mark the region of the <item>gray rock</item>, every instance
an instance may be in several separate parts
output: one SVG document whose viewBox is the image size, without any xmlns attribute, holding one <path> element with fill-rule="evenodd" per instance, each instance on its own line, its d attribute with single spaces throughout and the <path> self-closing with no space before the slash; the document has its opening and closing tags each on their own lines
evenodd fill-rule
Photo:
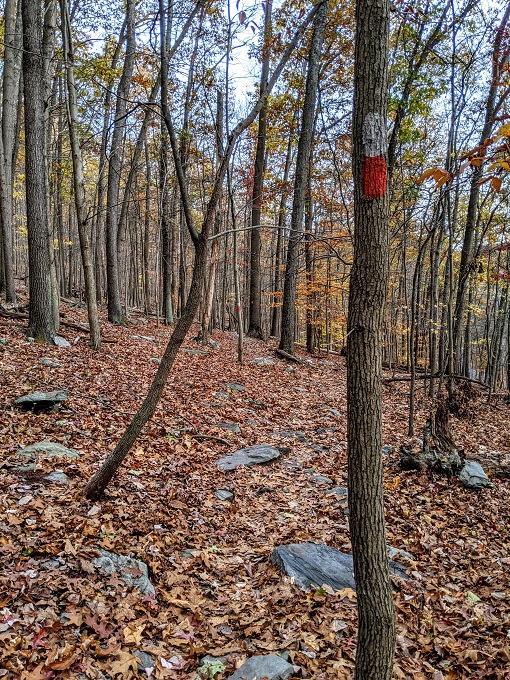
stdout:
<svg viewBox="0 0 510 680">
<path fill-rule="evenodd" d="M 208 343 L 212 348 L 216 350 L 220 350 L 221 348 L 219 344 L 214 340 L 209 338 Z"/>
<path fill-rule="evenodd" d="M 346 588 L 356 589 L 353 571 L 353 559 L 351 554 L 347 554 L 323 544 L 304 543 L 302 544 L 292 544 L 276 547 L 271 556 L 271 561 L 286 574 L 294 579 L 300 588 L 307 590 L 314 586 L 319 587 L 323 585 L 327 585 L 336 591 Z M 404 568 L 396 562 L 390 561 L 390 573 L 406 578 Z"/>
<path fill-rule="evenodd" d="M 463 467 L 458 474 L 459 479 L 466 487 L 474 489 L 480 489 L 485 487 L 489 484 L 489 480 L 485 472 L 480 464 L 474 461 L 466 461 Z"/>
<path fill-rule="evenodd" d="M 329 411 L 329 413 L 335 417 L 342 417 L 342 413 L 336 409 L 332 408 L 330 408 Z"/>
<path fill-rule="evenodd" d="M 53 368 L 57 368 L 61 365 L 60 364 L 51 360 L 47 358 L 42 358 L 41 360 L 42 364 L 48 367 Z"/>
<path fill-rule="evenodd" d="M 214 493 L 217 498 L 221 501 L 225 501 L 230 499 L 233 498 L 233 494 L 229 491 L 224 489 L 216 489 Z"/>
<path fill-rule="evenodd" d="M 235 469 L 240 466 L 251 466 L 257 464 L 265 463 L 280 457 L 281 453 L 279 449 L 268 444 L 259 444 L 238 450 L 224 457 L 217 461 L 218 467 L 225 471 L 230 471 Z"/>
<path fill-rule="evenodd" d="M 414 561 L 415 558 L 409 553 L 404 550 L 400 549 L 390 546 L 388 546 L 388 555 L 390 559 L 405 560 L 410 561 Z"/>
<path fill-rule="evenodd" d="M 156 340 L 155 336 L 150 336 L 136 335 L 131 336 L 136 339 L 140 339 L 150 341 L 154 341 Z"/>
<path fill-rule="evenodd" d="M 154 670 L 155 666 L 155 662 L 151 655 L 145 652 L 136 649 L 133 653 L 137 658 L 137 663 L 138 669 L 142 671 L 151 669 Z"/>
<path fill-rule="evenodd" d="M 382 447 L 382 454 L 385 455 L 391 455 L 394 451 L 395 450 L 393 446 L 389 445 L 387 445 Z"/>
<path fill-rule="evenodd" d="M 245 392 L 245 388 L 243 384 L 239 383 L 232 382 L 227 384 L 227 388 L 233 391 Z"/>
<path fill-rule="evenodd" d="M 145 595 L 155 595 L 155 589 L 148 577 L 148 572 L 147 565 L 142 561 L 126 556 L 113 553 L 102 549 L 97 549 L 101 556 L 92 559 L 92 564 L 96 567 L 102 570 L 105 574 L 110 575 L 117 573 L 127 586 L 135 588 Z"/>
<path fill-rule="evenodd" d="M 335 482 L 334 481 L 327 477 L 323 475 L 317 474 L 312 474 L 307 478 L 312 482 L 318 484 L 332 484 Z"/>
<path fill-rule="evenodd" d="M 56 346 L 63 347 L 69 347 L 71 346 L 69 342 L 64 338 L 60 336 L 56 335 L 53 337 L 53 341 Z"/>
<path fill-rule="evenodd" d="M 218 427 L 225 429 L 234 433 L 238 433 L 238 435 L 241 431 L 239 425 L 236 423 L 220 423 L 219 422 Z"/>
<path fill-rule="evenodd" d="M 9 339 L 5 337 L 1 337 L 3 338 L 0 338 L 0 345 L 2 345 L 4 346 L 8 344 Z"/>
<path fill-rule="evenodd" d="M 230 395 L 225 392 L 220 391 L 214 395 L 218 398 L 226 400 L 230 400 Z"/>
<path fill-rule="evenodd" d="M 254 364 L 261 366 L 274 365 L 275 363 L 272 359 L 263 357 L 259 358 L 255 358 L 253 361 Z"/>
<path fill-rule="evenodd" d="M 44 477 L 44 479 L 51 482 L 65 485 L 69 485 L 69 478 L 63 471 L 59 470 L 55 470 L 49 474 Z"/>
<path fill-rule="evenodd" d="M 151 356 L 150 361 L 154 363 L 159 364 L 161 363 L 161 359 L 160 358 L 152 357 Z"/>
<path fill-rule="evenodd" d="M 293 375 L 297 374 L 295 368 L 288 366 L 286 368 L 285 366 L 285 371 L 290 374 Z"/>
<path fill-rule="evenodd" d="M 210 352 L 196 349 L 180 348 L 182 349 L 178 350 L 188 354 L 200 356 L 210 356 Z"/>
<path fill-rule="evenodd" d="M 80 458 L 80 453 L 74 449 L 67 448 L 60 444 L 44 440 L 45 441 L 30 445 L 19 450 L 16 454 L 20 457 L 31 459 L 35 458 L 38 454 L 42 454 L 48 457 L 55 458 L 61 458 L 76 459 Z"/>
<path fill-rule="evenodd" d="M 327 491 L 326 492 L 327 495 L 333 494 L 347 499 L 348 495 L 348 489 L 345 487 L 336 487 Z"/>
<path fill-rule="evenodd" d="M 233 675 L 229 676 L 228 680 L 260 680 L 264 679 L 271 680 L 286 680 L 292 676 L 295 672 L 294 666 L 290 664 L 278 655 L 261 655 L 254 656 L 247 660 Z"/>
<path fill-rule="evenodd" d="M 34 392 L 17 398 L 14 403 L 25 408 L 38 408 L 42 409 L 47 408 L 51 408 L 65 401 L 68 397 L 65 391 L 60 390 L 49 392 Z"/>
</svg>

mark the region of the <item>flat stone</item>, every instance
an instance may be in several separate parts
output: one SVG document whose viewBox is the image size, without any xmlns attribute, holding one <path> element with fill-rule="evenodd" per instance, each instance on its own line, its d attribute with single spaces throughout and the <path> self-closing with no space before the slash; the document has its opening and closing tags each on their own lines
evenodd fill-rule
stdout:
<svg viewBox="0 0 510 680">
<path fill-rule="evenodd" d="M 410 561 L 414 561 L 415 558 L 409 553 L 404 550 L 400 549 L 390 546 L 388 546 L 388 555 L 390 559 L 405 560 Z"/>
<path fill-rule="evenodd" d="M 63 471 L 59 470 L 55 470 L 49 474 L 44 477 L 44 479 L 51 482 L 65 485 L 69 485 L 69 478 Z"/>
<path fill-rule="evenodd" d="M 80 458 L 80 453 L 74 449 L 67 448 L 60 444 L 45 440 L 38 443 L 30 445 L 19 450 L 16 454 L 20 457 L 32 459 L 41 454 L 53 458 L 61 458 L 76 459 Z"/>
<path fill-rule="evenodd" d="M 47 358 L 42 358 L 41 361 L 42 364 L 48 367 L 53 368 L 57 368 L 61 365 L 60 364 L 51 360 Z"/>
<path fill-rule="evenodd" d="M 300 588 L 307 590 L 313 587 L 319 587 L 327 585 L 336 591 L 348 588 L 355 590 L 356 586 L 353 573 L 353 559 L 351 554 L 347 554 L 323 544 L 308 543 L 292 544 L 276 547 L 271 556 L 271 562 L 296 581 Z M 390 573 L 406 578 L 405 571 L 401 565 L 390 560 Z"/>
<path fill-rule="evenodd" d="M 239 425 L 236 423 L 220 423 L 219 422 L 218 427 L 225 429 L 234 433 L 240 433 L 241 431 Z"/>
<path fill-rule="evenodd" d="M 466 461 L 458 474 L 458 478 L 466 487 L 478 490 L 484 488 L 489 484 L 489 480 L 481 465 L 477 462 L 473 461 Z"/>
<path fill-rule="evenodd" d="M 260 366 L 274 365 L 275 363 L 272 359 L 268 358 L 262 357 L 261 358 L 257 358 L 253 359 L 253 363 Z"/>
<path fill-rule="evenodd" d="M 240 449 L 218 460 L 217 464 L 219 468 L 225 471 L 230 471 L 242 466 L 250 466 L 265 463 L 280 457 L 281 453 L 279 449 L 268 444 L 258 444 L 246 448 Z"/>
<path fill-rule="evenodd" d="M 142 671 L 151 669 L 154 670 L 155 664 L 153 657 L 149 654 L 145 652 L 136 649 L 133 653 L 137 658 L 137 663 L 138 669 Z"/>
<path fill-rule="evenodd" d="M 58 390 L 50 392 L 35 392 L 24 395 L 16 399 L 14 403 L 25 408 L 38 408 L 42 409 L 47 408 L 51 408 L 56 405 L 61 403 L 68 399 L 68 396 L 66 392 L 62 390 Z"/>
<path fill-rule="evenodd" d="M 335 482 L 334 481 L 327 477 L 323 475 L 317 474 L 310 474 L 308 478 L 311 482 L 318 484 L 332 484 Z"/>
<path fill-rule="evenodd" d="M 0 345 L 2 345 L 4 346 L 8 344 L 9 339 L 5 337 L 1 337 L 3 338 L 0 338 Z"/>
<path fill-rule="evenodd" d="M 386 445 L 382 447 L 382 454 L 385 455 L 391 455 L 394 451 L 395 450 L 393 446 L 389 445 Z"/>
<path fill-rule="evenodd" d="M 230 395 L 225 392 L 220 391 L 214 395 L 218 398 L 226 400 L 230 400 Z"/>
<path fill-rule="evenodd" d="M 227 384 L 227 388 L 233 391 L 245 392 L 245 388 L 243 384 L 239 383 L 232 382 Z"/>
<path fill-rule="evenodd" d="M 131 336 L 136 339 L 140 339 L 150 341 L 154 341 L 156 340 L 155 336 L 150 336 L 136 335 Z"/>
<path fill-rule="evenodd" d="M 63 347 L 69 347 L 71 346 L 69 342 L 64 338 L 60 336 L 56 335 L 53 337 L 53 341 L 56 346 Z"/>
<path fill-rule="evenodd" d="M 250 658 L 233 674 L 227 680 L 286 680 L 295 674 L 295 667 L 277 655 L 258 655 Z"/>
<path fill-rule="evenodd" d="M 219 489 L 215 490 L 214 495 L 221 501 L 225 501 L 230 499 L 233 498 L 233 494 L 229 491 L 224 489 Z"/>
<path fill-rule="evenodd" d="M 221 348 L 219 344 L 214 340 L 209 338 L 208 343 L 214 350 L 220 350 Z"/>
<path fill-rule="evenodd" d="M 155 589 L 148 577 L 148 572 L 147 565 L 142 561 L 126 556 L 113 553 L 102 549 L 97 549 L 101 556 L 92 559 L 92 564 L 96 567 L 102 570 L 105 574 L 110 575 L 117 573 L 127 586 L 135 588 L 143 594 L 155 596 Z"/>
<path fill-rule="evenodd" d="M 210 352 L 201 350 L 184 348 L 182 348 L 178 351 L 186 352 L 185 353 L 193 355 L 202 356 L 210 356 Z"/>
<path fill-rule="evenodd" d="M 343 414 L 339 411 L 337 409 L 331 408 L 329 409 L 329 413 L 335 417 L 342 417 Z"/>
<path fill-rule="evenodd" d="M 329 495 L 333 494 L 338 496 L 347 498 L 348 496 L 348 489 L 345 487 L 336 487 L 325 492 L 327 493 L 325 494 Z"/>
</svg>

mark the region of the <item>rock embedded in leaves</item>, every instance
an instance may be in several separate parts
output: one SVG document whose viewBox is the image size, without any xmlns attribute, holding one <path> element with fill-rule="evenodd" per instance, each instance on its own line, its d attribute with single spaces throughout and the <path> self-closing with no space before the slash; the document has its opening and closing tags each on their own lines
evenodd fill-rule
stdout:
<svg viewBox="0 0 510 680">
<path fill-rule="evenodd" d="M 218 423 L 218 427 L 232 432 L 237 434 L 241 433 L 240 426 L 236 423 L 228 423 L 222 422 L 224 423 Z"/>
<path fill-rule="evenodd" d="M 51 360 L 47 358 L 42 358 L 41 361 L 42 364 L 48 367 L 52 368 L 56 368 L 60 367 L 60 364 Z"/>
<path fill-rule="evenodd" d="M 44 479 L 53 483 L 68 485 L 69 483 L 69 478 L 63 471 L 59 470 L 55 470 L 49 474 L 44 477 Z"/>
<path fill-rule="evenodd" d="M 227 384 L 227 388 L 233 391 L 245 392 L 245 388 L 243 384 L 239 383 L 232 382 Z"/>
<path fill-rule="evenodd" d="M 341 497 L 346 498 L 348 497 L 348 489 L 345 487 L 336 487 L 334 488 L 326 491 L 326 494 L 329 495 L 333 494 Z"/>
<path fill-rule="evenodd" d="M 394 451 L 395 450 L 393 446 L 389 445 L 386 445 L 382 447 L 382 454 L 385 455 L 391 455 Z"/>
<path fill-rule="evenodd" d="M 69 342 L 64 338 L 60 336 L 56 335 L 53 337 L 53 341 L 56 346 L 63 347 L 69 347 L 71 346 Z"/>
<path fill-rule="evenodd" d="M 14 403 L 19 406 L 28 409 L 34 408 L 39 409 L 50 409 L 59 404 L 67 400 L 68 396 L 66 392 L 62 390 L 56 390 L 49 392 L 35 392 L 27 394 L 17 398 Z"/>
<path fill-rule="evenodd" d="M 224 457 L 217 461 L 218 467 L 225 471 L 230 471 L 242 466 L 250 466 L 265 463 L 280 457 L 281 453 L 279 449 L 268 444 L 258 444 L 246 448 L 240 449 Z"/>
<path fill-rule="evenodd" d="M 233 674 L 227 680 L 260 680 L 264 679 L 271 680 L 288 680 L 298 670 L 278 655 L 258 655 L 250 658 Z"/>
<path fill-rule="evenodd" d="M 214 340 L 209 338 L 208 343 L 214 350 L 219 350 L 221 349 L 219 344 Z"/>
<path fill-rule="evenodd" d="M 489 480 L 485 472 L 480 464 L 474 461 L 466 461 L 463 467 L 458 474 L 458 478 L 466 487 L 478 490 L 484 488 L 489 484 Z"/>
<path fill-rule="evenodd" d="M 38 443 L 30 445 L 21 449 L 17 452 L 17 456 L 30 459 L 34 459 L 36 456 L 41 455 L 52 458 L 61 458 L 76 459 L 80 458 L 80 453 L 74 449 L 67 448 L 60 444 L 46 440 L 44 440 Z"/>
<path fill-rule="evenodd" d="M 215 496 L 221 501 L 225 501 L 230 499 L 233 498 L 233 494 L 229 491 L 224 489 L 216 489 L 214 493 Z"/>
<path fill-rule="evenodd" d="M 305 590 L 326 585 L 336 591 L 347 588 L 356 589 L 353 571 L 353 559 L 352 555 L 322 544 L 308 543 L 292 544 L 276 547 L 271 556 L 271 562 L 286 574 L 295 580 L 299 587 Z M 389 560 L 390 573 L 406 578 L 405 569 L 396 562 Z"/>
<path fill-rule="evenodd" d="M 260 366 L 274 365 L 275 363 L 272 359 L 264 357 L 259 357 L 254 359 L 253 360 L 252 364 L 253 363 Z"/>
<path fill-rule="evenodd" d="M 137 666 L 140 671 L 147 671 L 154 670 L 155 666 L 155 662 L 151 655 L 143 651 L 136 650 L 132 653 L 137 657 Z"/>
<path fill-rule="evenodd" d="M 109 576 L 117 573 L 127 586 L 135 588 L 143 594 L 153 596 L 155 595 L 155 589 L 148 577 L 148 572 L 147 565 L 143 562 L 137 559 L 107 551 L 103 549 L 98 549 L 100 556 L 92 559 L 92 564 L 104 573 Z"/>
</svg>

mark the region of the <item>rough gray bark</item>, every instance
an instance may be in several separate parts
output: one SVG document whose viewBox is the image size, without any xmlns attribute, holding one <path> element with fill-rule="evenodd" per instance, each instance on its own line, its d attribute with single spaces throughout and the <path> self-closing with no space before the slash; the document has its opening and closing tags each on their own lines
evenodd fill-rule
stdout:
<svg viewBox="0 0 510 680">
<path fill-rule="evenodd" d="M 386 130 L 389 14 L 390 0 L 358 0 L 356 7 L 356 29 L 353 130 L 353 164 L 355 212 L 354 255 L 350 281 L 347 343 L 348 453 L 349 515 L 359 618 L 355 676 L 356 680 L 390 680 L 392 675 L 395 640 L 395 614 L 388 565 L 384 513 L 381 440 L 382 329 L 389 268 L 389 201 L 386 183 L 387 143 Z M 370 165 L 375 158 L 379 159 L 375 167 Z"/>
<path fill-rule="evenodd" d="M 44 89 L 44 71 L 41 36 L 42 32 L 40 4 L 37 0 L 22 0 L 23 40 L 23 72 L 25 104 L 26 196 L 29 257 L 29 335 L 41 341 L 50 341 L 55 334 L 52 312 L 49 243 L 49 230 L 47 206 L 47 187 L 45 147 Z"/>
<path fill-rule="evenodd" d="M 310 50 L 300 135 L 296 160 L 294 187 L 293 205 L 287 254 L 282 313 L 282 328 L 279 348 L 290 354 L 294 353 L 295 320 L 296 314 L 295 307 L 299 252 L 303 230 L 303 220 L 305 197 L 310 156 L 311 152 L 321 53 L 328 7 L 327 1 L 319 3 L 314 22 L 314 28 Z"/>
</svg>

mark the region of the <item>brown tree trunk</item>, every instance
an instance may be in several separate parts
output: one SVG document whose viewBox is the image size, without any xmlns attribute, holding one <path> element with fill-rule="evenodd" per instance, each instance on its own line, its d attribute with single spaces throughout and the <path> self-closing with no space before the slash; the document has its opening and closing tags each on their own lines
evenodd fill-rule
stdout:
<svg viewBox="0 0 510 680">
<path fill-rule="evenodd" d="M 42 32 L 40 3 L 36 0 L 22 0 L 23 38 L 23 71 L 25 102 L 26 194 L 29 255 L 29 335 L 41 341 L 49 341 L 55 336 L 55 331 L 52 313 L 48 217 L 46 196 L 47 188 L 45 145 L 44 90 L 44 71 L 41 36 Z"/>
<path fill-rule="evenodd" d="M 382 328 L 389 267 L 389 204 L 387 188 L 387 135 L 386 131 L 389 11 L 389 0 L 358 0 L 356 7 L 355 84 L 353 127 L 353 172 L 355 184 L 355 218 L 354 255 L 350 283 L 347 349 L 348 383 L 348 474 L 350 527 L 359 618 L 355 676 L 356 680 L 391 680 L 395 642 L 395 613 L 388 567 L 384 514 L 381 439 Z"/>
</svg>

